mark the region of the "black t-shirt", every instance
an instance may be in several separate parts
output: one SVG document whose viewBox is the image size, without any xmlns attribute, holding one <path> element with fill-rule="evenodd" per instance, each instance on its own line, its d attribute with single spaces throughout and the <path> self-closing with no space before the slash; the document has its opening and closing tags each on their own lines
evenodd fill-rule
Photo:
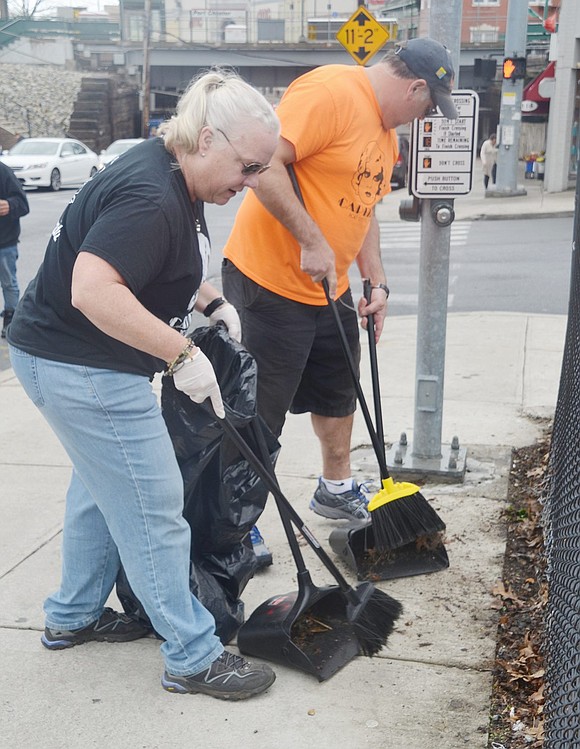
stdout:
<svg viewBox="0 0 580 749">
<path fill-rule="evenodd" d="M 118 271 L 132 292 L 146 309 L 168 324 L 185 332 L 189 321 L 188 317 L 203 277 L 209 251 L 202 202 L 191 203 L 182 174 L 160 138 L 155 138 L 135 146 L 89 180 L 72 199 L 53 230 L 41 267 L 20 301 L 9 329 L 8 339 L 11 344 L 31 354 L 53 360 L 153 376 L 165 366 L 163 361 L 114 339 L 101 331 L 71 305 L 71 286 L 72 270 L 79 250 L 88 251 L 104 259 Z"/>
</svg>

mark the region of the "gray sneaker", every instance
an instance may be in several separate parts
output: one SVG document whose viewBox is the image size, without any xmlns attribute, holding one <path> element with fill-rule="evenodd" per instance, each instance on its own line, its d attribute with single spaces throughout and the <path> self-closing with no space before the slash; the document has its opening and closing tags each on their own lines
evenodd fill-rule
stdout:
<svg viewBox="0 0 580 749">
<path fill-rule="evenodd" d="M 201 693 L 225 700 L 239 700 L 246 699 L 267 690 L 273 683 L 276 677 L 274 671 L 268 666 L 264 664 L 253 664 L 243 658 L 228 651 L 224 651 L 218 658 L 211 663 L 207 669 L 198 674 L 186 676 L 176 676 L 165 671 L 162 680 L 162 687 L 168 691 L 182 694 L 189 693 Z"/>
<path fill-rule="evenodd" d="M 339 494 L 330 493 L 319 478 L 318 486 L 309 507 L 316 513 L 326 518 L 354 520 L 363 523 L 370 521 L 370 514 L 367 509 L 368 499 L 361 489 L 361 485 L 353 484 L 349 490 Z"/>
<path fill-rule="evenodd" d="M 104 642 L 127 642 L 145 637 L 152 633 L 152 628 L 144 625 L 124 614 L 118 613 L 109 608 L 105 608 L 102 615 L 94 622 L 81 629 L 72 631 L 51 629 L 47 627 L 41 637 L 42 644 L 49 650 L 60 650 L 93 641 Z"/>
</svg>

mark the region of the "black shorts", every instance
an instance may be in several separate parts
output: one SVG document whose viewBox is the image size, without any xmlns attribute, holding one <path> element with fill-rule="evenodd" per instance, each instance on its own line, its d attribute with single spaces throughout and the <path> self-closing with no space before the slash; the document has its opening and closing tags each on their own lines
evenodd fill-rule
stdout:
<svg viewBox="0 0 580 749">
<path fill-rule="evenodd" d="M 244 275 L 229 260 L 224 260 L 222 267 L 222 279 L 224 295 L 237 309 L 241 317 L 243 343 L 256 360 L 258 368 L 258 411 L 276 436 L 280 434 L 287 412 L 296 413 L 310 412 L 321 416 L 342 417 L 353 413 L 356 408 L 356 392 L 330 307 L 301 304 L 270 292 Z M 358 318 L 349 288 L 336 302 L 358 373 L 360 350 Z"/>
</svg>

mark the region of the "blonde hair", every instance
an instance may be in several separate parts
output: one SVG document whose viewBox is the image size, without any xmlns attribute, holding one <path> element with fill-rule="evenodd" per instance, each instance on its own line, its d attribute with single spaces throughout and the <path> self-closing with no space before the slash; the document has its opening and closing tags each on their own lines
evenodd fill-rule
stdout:
<svg viewBox="0 0 580 749">
<path fill-rule="evenodd" d="M 280 124 L 272 106 L 257 90 L 247 83 L 235 72 L 218 68 L 201 73 L 192 80 L 178 102 L 175 115 L 158 127 L 158 134 L 164 136 L 165 146 L 170 152 L 179 146 L 189 153 L 195 153 L 198 148 L 198 141 L 202 128 L 206 126 L 233 134 L 257 124 L 263 125 L 264 129 L 278 136 L 280 131 Z"/>
</svg>

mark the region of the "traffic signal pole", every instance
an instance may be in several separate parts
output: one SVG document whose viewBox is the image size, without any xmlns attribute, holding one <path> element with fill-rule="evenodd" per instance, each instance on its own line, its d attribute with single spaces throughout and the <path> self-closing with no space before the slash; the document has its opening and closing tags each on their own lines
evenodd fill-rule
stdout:
<svg viewBox="0 0 580 749">
<path fill-rule="evenodd" d="M 518 174 L 518 160 L 521 125 L 521 109 L 525 72 L 519 71 L 519 65 L 526 55 L 528 0 L 509 0 L 505 42 L 505 57 L 502 70 L 503 80 L 501 95 L 500 117 L 497 135 L 498 152 L 496 185 L 486 191 L 486 197 L 505 197 L 525 195 L 526 191 L 522 186 L 517 184 Z"/>
<path fill-rule="evenodd" d="M 447 473 L 450 467 L 446 449 L 442 449 L 442 420 L 450 254 L 451 224 L 454 217 L 452 200 L 440 201 L 433 199 L 421 200 L 421 243 L 417 329 L 415 410 L 411 464 L 422 473 Z M 430 2 L 429 35 L 449 47 L 456 73 L 455 89 L 458 84 L 461 24 L 456 21 L 462 16 L 462 0 L 449 0 L 445 2 Z M 452 460 L 451 472 L 458 467 Z"/>
<path fill-rule="evenodd" d="M 420 477 L 443 476 L 452 480 L 462 480 L 465 472 L 466 452 L 456 436 L 446 445 L 442 445 L 442 430 L 445 358 L 451 234 L 451 225 L 454 218 L 453 199 L 421 198 L 420 203 L 421 228 L 415 386 L 415 411 L 412 443 L 408 444 L 406 434 L 388 451 L 387 462 L 390 469 L 395 473 Z M 456 73 L 454 88 L 458 89 L 461 23 L 457 21 L 462 18 L 462 0 L 432 0 L 430 6 L 428 35 L 444 44 L 450 51 Z"/>
</svg>

